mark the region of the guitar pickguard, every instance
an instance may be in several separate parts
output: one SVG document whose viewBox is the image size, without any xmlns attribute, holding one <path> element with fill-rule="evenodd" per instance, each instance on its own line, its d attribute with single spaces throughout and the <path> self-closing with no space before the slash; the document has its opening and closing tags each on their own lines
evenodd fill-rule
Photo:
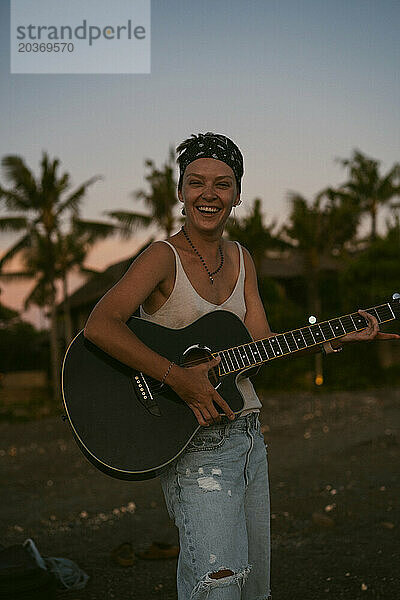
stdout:
<svg viewBox="0 0 400 600">
<path fill-rule="evenodd" d="M 190 346 L 184 351 L 182 361 L 182 366 L 189 367 L 194 364 L 206 363 L 213 359 L 212 353 L 210 348 L 199 343 L 197 343 Z M 209 370 L 209 379 L 214 388 L 218 388 L 221 383 L 217 367 Z"/>
</svg>

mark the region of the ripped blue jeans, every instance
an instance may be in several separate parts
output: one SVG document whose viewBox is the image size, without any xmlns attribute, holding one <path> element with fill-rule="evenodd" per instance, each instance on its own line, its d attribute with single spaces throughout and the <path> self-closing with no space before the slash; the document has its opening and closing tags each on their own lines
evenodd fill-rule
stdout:
<svg viewBox="0 0 400 600">
<path fill-rule="evenodd" d="M 184 452 L 168 468 L 160 477 L 169 513 L 179 529 L 180 547 L 177 575 L 178 600 L 268 600 L 270 592 L 270 515 L 267 453 L 257 413 L 251 413 L 232 422 L 226 419 L 220 424 L 202 428 L 196 434 Z M 226 576 L 217 579 L 212 576 L 219 571 L 225 571 Z"/>
</svg>

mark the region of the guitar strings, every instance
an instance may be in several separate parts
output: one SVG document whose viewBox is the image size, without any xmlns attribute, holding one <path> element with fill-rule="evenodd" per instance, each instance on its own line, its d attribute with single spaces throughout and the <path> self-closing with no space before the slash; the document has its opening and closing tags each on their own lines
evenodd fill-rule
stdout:
<svg viewBox="0 0 400 600">
<path fill-rule="evenodd" d="M 192 360 L 188 362 L 183 365 L 185 367 L 189 367 L 208 362 L 213 359 L 205 360 L 202 358 L 200 359 Z M 149 378 L 154 380 L 156 384 L 148 384 L 149 390 L 156 392 L 163 388 L 164 384 L 153 379 L 154 378 Z M 380 318 L 380 324 L 393 320 L 391 316 L 389 319 L 384 319 Z M 379 305 L 381 306 L 390 307 L 390 303 Z M 245 369 L 250 368 L 258 363 L 253 363 L 255 364 L 248 367 L 242 367 Z M 360 329 L 354 331 L 361 331 L 366 328 L 364 327 Z M 375 307 L 372 309 L 366 309 L 369 310 L 373 310 L 379 307 Z M 219 354 L 217 353 L 212 357 L 217 356 L 218 358 Z M 262 360 L 260 363 L 267 362 Z M 350 314 L 345 316 L 351 316 Z M 312 345 L 317 345 L 316 343 Z"/>
<path fill-rule="evenodd" d="M 206 363 L 213 359 L 205 360 L 204 361 L 204 357 L 199 359 L 189 361 L 182 366 L 188 367 Z M 159 383 L 161 382 L 156 382 L 155 386 L 150 384 L 148 386 L 150 390 L 156 392 L 163 388 L 164 384 Z M 257 365 L 257 362 L 256 363 L 249 365 L 246 367 L 239 367 L 242 369 L 247 369 Z M 216 353 L 212 356 L 218 357 L 220 353 Z M 260 359 L 259 364 L 267 361 L 261 360 Z M 292 351 L 288 353 L 290 354 L 297 351 Z M 313 346 L 319 345 L 316 342 Z M 285 354 L 279 356 L 285 356 Z M 269 357 L 268 360 L 272 360 Z M 234 372 L 233 370 L 228 372 Z M 229 373 L 225 373 L 225 375 Z M 312 346 L 307 346 L 310 347 Z"/>
<path fill-rule="evenodd" d="M 198 359 L 189 361 L 182 366 L 187 367 L 205 363 L 212 359 L 206 360 L 202 359 Z M 156 392 L 162 389 L 165 385 L 153 380 L 157 383 L 148 385 L 149 390 Z M 239 367 L 242 369 L 247 369 L 257 365 L 257 362 L 246 367 Z M 223 374 L 226 375 L 230 372 L 234 372 L 233 370 Z M 262 363 L 267 361 L 261 360 L 258 362 Z M 217 352 L 215 355 L 217 358 L 219 355 Z M 312 345 L 317 346 L 317 343 Z M 285 356 L 285 354 L 279 356 Z M 268 360 L 272 360 L 269 357 Z M 300 350 L 302 349 L 297 349 Z"/>
</svg>

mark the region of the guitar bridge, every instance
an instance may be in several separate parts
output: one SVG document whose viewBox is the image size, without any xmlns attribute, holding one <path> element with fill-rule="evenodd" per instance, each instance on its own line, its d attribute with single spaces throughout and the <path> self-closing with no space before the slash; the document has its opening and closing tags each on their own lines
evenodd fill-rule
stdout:
<svg viewBox="0 0 400 600">
<path fill-rule="evenodd" d="M 145 377 L 142 372 L 134 372 L 131 379 L 135 392 L 137 398 L 148 411 L 154 416 L 161 416 L 161 412 L 157 402 L 153 396 L 147 382 Z"/>
</svg>

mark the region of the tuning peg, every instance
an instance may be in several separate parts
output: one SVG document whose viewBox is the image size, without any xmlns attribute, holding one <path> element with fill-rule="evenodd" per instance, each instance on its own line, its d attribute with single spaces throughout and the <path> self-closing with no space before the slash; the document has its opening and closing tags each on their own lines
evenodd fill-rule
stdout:
<svg viewBox="0 0 400 600">
<path fill-rule="evenodd" d="M 315 316 L 311 315 L 308 320 L 308 322 L 312 325 L 313 325 L 317 322 L 317 318 Z"/>
<path fill-rule="evenodd" d="M 398 293 L 394 293 L 392 296 L 392 299 L 395 300 L 399 300 L 400 298 L 400 293 L 396 292 Z"/>
</svg>

